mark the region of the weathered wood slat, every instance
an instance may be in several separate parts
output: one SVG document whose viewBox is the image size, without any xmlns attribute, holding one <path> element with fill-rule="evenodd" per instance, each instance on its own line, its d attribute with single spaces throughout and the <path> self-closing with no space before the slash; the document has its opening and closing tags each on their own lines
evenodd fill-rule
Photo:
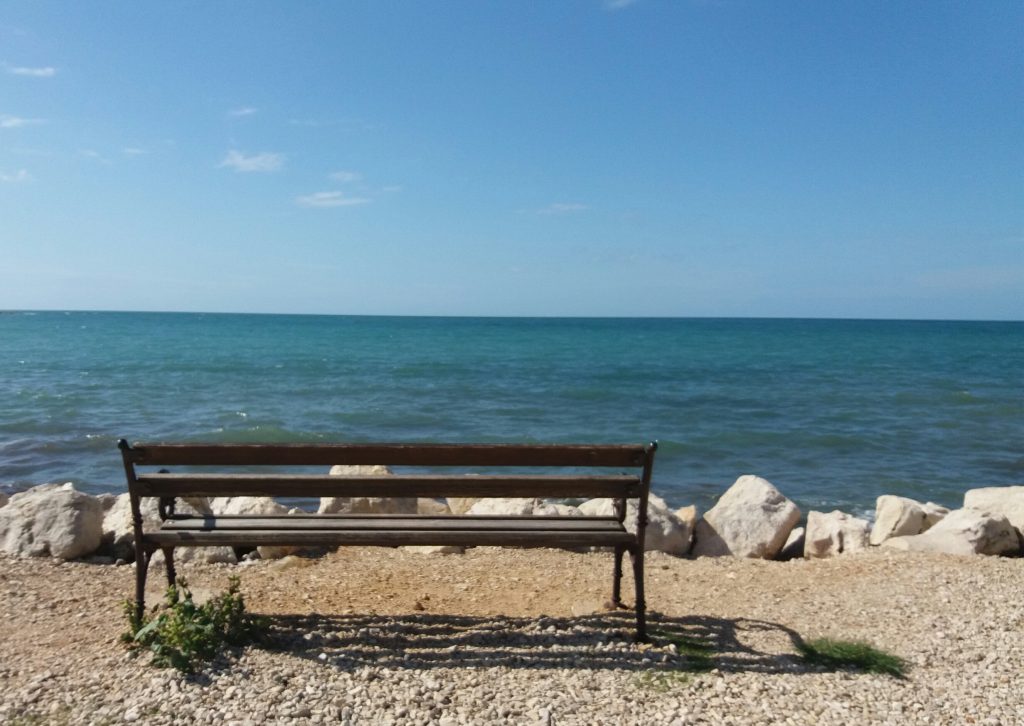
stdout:
<svg viewBox="0 0 1024 726">
<path fill-rule="evenodd" d="M 460 466 L 471 467 L 506 466 L 623 467 L 642 466 L 646 448 L 641 445 L 589 445 L 567 444 L 530 445 L 514 444 L 202 444 L 135 443 L 125 452 L 129 460 L 138 465 L 168 466 L 181 465 L 209 465 L 213 466 L 379 464 L 398 466 Z"/>
<path fill-rule="evenodd" d="M 479 531 L 488 530 L 542 531 L 547 530 L 571 531 L 624 532 L 622 524 L 613 518 L 581 517 L 511 517 L 455 516 L 433 517 L 414 515 L 404 517 L 389 515 L 296 515 L 290 516 L 248 517 L 244 516 L 218 516 L 175 518 L 162 523 L 161 531 L 226 531 L 275 529 L 292 531 L 317 530 L 409 531 L 424 530 Z"/>
<path fill-rule="evenodd" d="M 318 545 L 325 546 L 348 545 L 380 546 L 423 545 L 506 546 L 525 547 L 609 546 L 618 544 L 627 545 L 635 543 L 635 537 L 626 532 L 600 532 L 553 530 L 514 530 L 464 531 L 442 530 L 376 531 L 323 529 L 325 530 L 266 530 L 160 531 L 145 534 L 142 541 L 158 546 L 201 546 Z"/>
<path fill-rule="evenodd" d="M 402 497 L 535 497 L 558 498 L 581 497 L 637 497 L 641 484 L 638 476 L 470 476 L 434 475 L 348 476 L 264 474 L 153 474 L 138 475 L 133 489 L 141 496 L 239 496 L 334 497 L 373 496 Z"/>
</svg>

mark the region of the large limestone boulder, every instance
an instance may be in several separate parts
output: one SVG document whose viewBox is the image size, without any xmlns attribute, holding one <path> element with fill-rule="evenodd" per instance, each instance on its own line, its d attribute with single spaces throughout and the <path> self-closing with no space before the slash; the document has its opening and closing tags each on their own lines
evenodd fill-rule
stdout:
<svg viewBox="0 0 1024 726">
<path fill-rule="evenodd" d="M 796 527 L 790 533 L 785 543 L 776 558 L 781 561 L 788 561 L 804 557 L 806 538 L 806 527 Z"/>
<path fill-rule="evenodd" d="M 452 514 L 448 504 L 444 501 L 438 500 L 431 498 L 417 498 L 417 513 L 422 515 L 439 516 L 443 516 Z"/>
<path fill-rule="evenodd" d="M 0 490 L 0 508 L 4 507 L 8 503 L 9 499 L 8 495 Z"/>
<path fill-rule="evenodd" d="M 867 548 L 869 540 L 870 522 L 836 510 L 829 513 L 809 511 L 805 537 L 804 556 L 808 558 L 822 558 L 861 551 Z"/>
<path fill-rule="evenodd" d="M 800 509 L 768 481 L 752 474 L 739 477 L 697 524 L 692 554 L 696 556 L 731 556 L 773 559 L 782 548 L 792 530 L 800 520 Z"/>
<path fill-rule="evenodd" d="M 534 514 L 534 508 L 541 505 L 540 499 L 528 498 L 482 498 L 475 502 L 464 514 L 471 515 L 514 516 L 525 516 Z"/>
<path fill-rule="evenodd" d="M 218 497 L 210 500 L 210 507 L 215 514 L 250 516 L 276 516 L 302 514 L 301 510 L 295 508 L 291 509 L 270 497 Z M 292 546 L 274 546 L 262 545 L 256 548 L 261 559 L 279 559 L 297 552 L 302 548 Z M 205 561 L 232 561 L 224 553 L 209 555 L 219 557 L 219 559 Z M 200 552 L 197 556 L 203 556 Z M 208 548 L 212 550 L 219 548 Z"/>
<path fill-rule="evenodd" d="M 919 551 L 963 555 L 975 554 L 994 555 L 1012 555 L 1020 552 L 1021 543 L 1016 531 L 1005 516 L 978 509 L 964 508 L 952 512 L 923 534 L 888 539 L 881 546 L 904 551 Z"/>
<path fill-rule="evenodd" d="M 1024 541 L 1024 486 L 1008 486 L 1004 487 L 991 487 L 972 489 L 966 492 L 964 498 L 964 507 L 980 509 L 1004 516 L 1016 530 L 1019 537 Z"/>
<path fill-rule="evenodd" d="M 932 502 L 927 502 L 921 506 L 925 514 L 924 526 L 922 531 L 926 531 L 935 525 L 951 512 L 945 507 Z"/>
<path fill-rule="evenodd" d="M 882 495 L 877 498 L 875 522 L 870 535 L 870 545 L 878 545 L 892 537 L 906 536 L 920 534 L 925 528 L 926 513 L 921 504 L 913 499 L 891 495 Z"/>
<path fill-rule="evenodd" d="M 321 499 L 318 513 L 386 514 L 415 514 L 418 510 L 417 497 L 326 497 Z M 389 476 L 392 472 L 388 467 L 381 465 L 335 465 L 329 470 L 331 476 Z"/>
<path fill-rule="evenodd" d="M 465 514 L 481 499 L 473 497 L 446 497 L 446 503 L 452 514 L 459 515 Z"/>
<path fill-rule="evenodd" d="M 101 495 L 99 498 L 104 511 L 102 522 L 102 543 L 100 548 L 103 553 L 112 557 L 129 561 L 134 560 L 134 533 L 130 497 L 128 493 L 117 495 Z M 158 508 L 158 500 L 154 497 L 141 497 L 140 508 L 144 529 L 148 531 L 158 529 L 161 524 Z M 188 501 L 178 500 L 175 507 L 175 513 L 195 515 L 211 513 L 209 502 L 206 498 L 189 498 Z"/>
<path fill-rule="evenodd" d="M 678 556 L 686 555 L 690 549 L 692 537 L 692 528 L 672 511 L 661 497 L 651 493 L 648 499 L 648 521 L 645 531 L 644 542 L 646 551 L 659 551 Z M 579 510 L 585 516 L 614 516 L 614 500 L 606 498 L 587 500 L 580 505 Z M 637 500 L 633 499 L 628 501 L 624 523 L 628 531 L 636 533 L 638 507 Z"/>
<path fill-rule="evenodd" d="M 77 491 L 70 482 L 62 485 L 57 484 L 41 485 L 10 497 L 9 503 L 0 510 L 0 549 L 10 554 L 28 556 L 50 556 L 65 559 L 71 559 L 90 555 L 99 548 L 102 536 L 103 508 L 98 498 Z"/>
</svg>

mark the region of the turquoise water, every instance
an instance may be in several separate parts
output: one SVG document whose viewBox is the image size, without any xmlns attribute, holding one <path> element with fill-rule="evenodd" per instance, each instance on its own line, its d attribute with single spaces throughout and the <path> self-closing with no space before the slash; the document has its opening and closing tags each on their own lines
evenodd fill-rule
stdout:
<svg viewBox="0 0 1024 726">
<path fill-rule="evenodd" d="M 47 481 L 73 481 L 90 492 L 124 490 L 116 439 L 239 441 L 579 441 L 636 442 L 660 439 L 654 487 L 672 503 L 706 506 L 741 473 L 764 475 L 803 507 L 867 511 L 881 492 L 956 504 L 967 487 L 1024 483 L 1024 323 L 723 319 L 502 319 L 59 312 L 0 313 L 0 485 L 11 491 Z"/>
</svg>

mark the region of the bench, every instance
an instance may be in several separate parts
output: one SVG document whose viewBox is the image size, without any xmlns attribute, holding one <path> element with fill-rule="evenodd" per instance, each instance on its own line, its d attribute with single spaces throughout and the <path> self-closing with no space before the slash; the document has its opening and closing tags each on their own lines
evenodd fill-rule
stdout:
<svg viewBox="0 0 1024 726">
<path fill-rule="evenodd" d="M 250 549 L 259 546 L 372 546 L 439 545 L 578 548 L 609 547 L 613 553 L 612 604 L 621 608 L 622 555 L 629 553 L 633 567 L 637 640 L 646 640 L 644 585 L 644 541 L 648 497 L 656 444 L 645 445 L 377 444 L 207 444 L 129 443 L 119 440 L 133 515 L 136 568 L 136 606 L 139 616 L 144 612 L 145 583 L 151 557 L 159 549 L 164 553 L 168 583 L 175 583 L 174 548 L 181 546 L 225 546 Z M 564 499 L 611 498 L 614 503 L 614 516 L 507 516 L 359 514 L 313 514 L 262 516 L 175 513 L 175 500 L 181 498 L 257 496 L 297 498 L 330 497 L 494 497 Z M 390 476 L 339 476 L 307 472 L 312 468 L 339 464 L 399 467 L 403 471 Z M 147 526 L 142 515 L 141 498 L 158 497 L 159 527 Z M 624 524 L 627 501 L 638 501 L 636 532 L 629 532 Z M 185 467 L 184 471 L 169 472 L 165 467 Z"/>
</svg>

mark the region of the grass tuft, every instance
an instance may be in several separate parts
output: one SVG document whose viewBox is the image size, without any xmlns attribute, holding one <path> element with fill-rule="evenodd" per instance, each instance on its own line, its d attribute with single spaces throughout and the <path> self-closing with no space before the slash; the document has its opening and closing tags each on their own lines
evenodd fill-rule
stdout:
<svg viewBox="0 0 1024 726">
<path fill-rule="evenodd" d="M 837 640 L 829 638 L 819 638 L 814 640 L 797 642 L 797 647 L 806 662 L 833 668 L 851 668 L 866 672 L 888 675 L 900 678 L 905 677 L 908 664 L 902 658 L 885 652 L 865 642 Z"/>
<path fill-rule="evenodd" d="M 239 579 L 231 576 L 228 590 L 201 605 L 196 605 L 185 581 L 180 579 L 177 584 L 168 589 L 165 604 L 154 613 L 137 617 L 134 603 L 128 601 L 123 605 L 128 623 L 128 630 L 121 639 L 133 648 L 150 650 L 153 654 L 153 664 L 162 667 L 172 667 L 183 672 L 193 672 L 201 662 L 213 659 L 224 644 L 240 646 L 264 640 L 265 621 L 246 612 L 243 598 L 239 591 Z"/>
</svg>

